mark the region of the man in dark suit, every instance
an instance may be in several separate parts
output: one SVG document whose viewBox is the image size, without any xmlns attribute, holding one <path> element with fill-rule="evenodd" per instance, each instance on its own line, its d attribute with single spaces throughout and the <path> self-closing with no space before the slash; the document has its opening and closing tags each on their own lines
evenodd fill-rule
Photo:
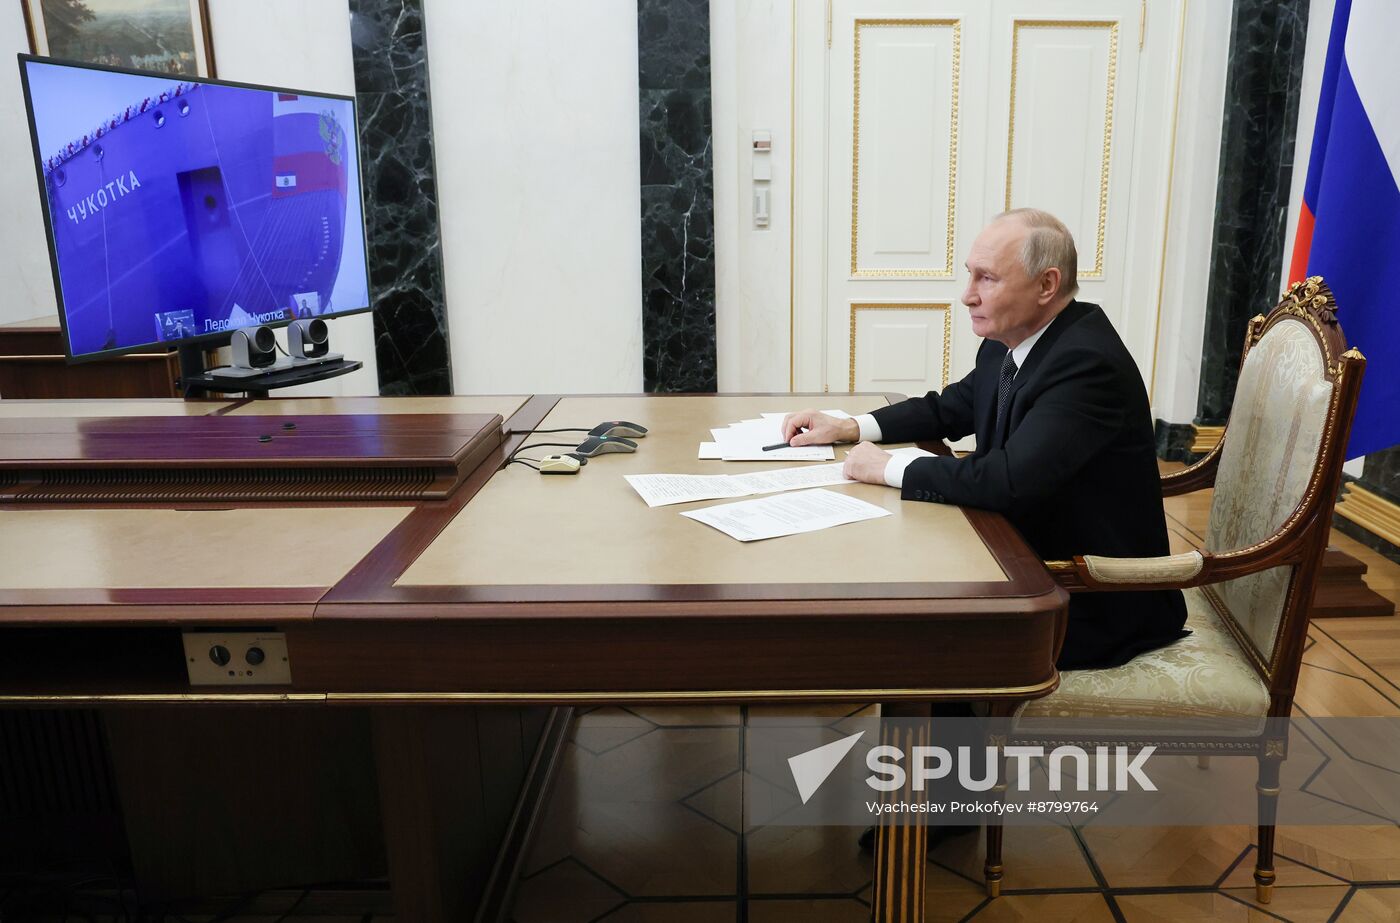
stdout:
<svg viewBox="0 0 1400 923">
<path fill-rule="evenodd" d="M 1040 210 L 1018 209 L 996 217 L 976 238 L 966 264 L 971 277 L 961 301 L 968 307 L 974 332 L 983 337 L 973 372 L 941 393 L 934 392 L 845 421 L 808 410 L 786 417 L 782 432 L 792 445 L 858 442 L 844 460 L 848 478 L 900 488 L 903 499 L 949 503 L 1003 512 L 1043 559 L 1065 559 L 1077 554 L 1141 557 L 1169 554 L 1148 398 L 1137 366 L 1101 308 L 1075 300 L 1077 257 L 1072 237 L 1061 221 Z M 1174 590 L 1073 595 L 1067 635 L 1059 660 L 1062 669 L 1111 667 L 1182 637 L 1186 610 L 1181 592 Z M 871 443 L 961 438 L 976 433 L 976 450 L 970 457 L 896 458 Z"/>
</svg>

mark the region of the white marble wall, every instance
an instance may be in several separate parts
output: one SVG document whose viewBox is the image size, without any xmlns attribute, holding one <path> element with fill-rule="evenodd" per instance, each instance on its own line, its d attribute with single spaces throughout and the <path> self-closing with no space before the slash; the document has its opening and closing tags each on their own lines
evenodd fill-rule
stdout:
<svg viewBox="0 0 1400 923">
<path fill-rule="evenodd" d="M 642 384 L 637 0 L 519 0 L 427 0 L 425 7 L 443 253 L 454 388 L 458 392 L 640 391 Z"/>
<path fill-rule="evenodd" d="M 354 90 L 346 0 L 210 0 L 210 20 L 219 78 L 352 95 Z M 0 3 L 0 48 L 8 63 L 0 62 L 0 117 L 12 130 L 0 132 L 0 197 L 0 282 L 0 324 L 57 312 L 54 291 L 22 93 L 13 54 L 29 50 L 19 3 Z M 365 368 L 336 380 L 284 390 L 279 394 L 377 394 L 372 325 L 368 314 L 334 320 L 331 327 L 333 349 L 365 362 Z"/>
<path fill-rule="evenodd" d="M 56 313 L 55 296 L 23 95 L 14 55 L 29 50 L 20 3 L 0 3 L 0 122 L 8 127 L 0 135 L 0 205 L 0 284 L 0 325 Z"/>
<path fill-rule="evenodd" d="M 1186 20 L 1171 198 L 1159 326 L 1156 371 L 1152 389 L 1154 417 L 1170 423 L 1191 423 L 1196 415 L 1202 358 L 1201 354 L 1210 259 L 1214 228 L 1224 95 L 1232 9 L 1229 3 L 1190 3 Z"/>
<path fill-rule="evenodd" d="M 790 318 L 791 116 L 791 0 L 711 0 L 711 28 L 715 159 L 716 285 L 717 371 L 721 391 L 789 391 Z M 756 228 L 753 218 L 752 144 L 754 131 L 770 131 L 772 139 L 769 226 Z"/>
</svg>

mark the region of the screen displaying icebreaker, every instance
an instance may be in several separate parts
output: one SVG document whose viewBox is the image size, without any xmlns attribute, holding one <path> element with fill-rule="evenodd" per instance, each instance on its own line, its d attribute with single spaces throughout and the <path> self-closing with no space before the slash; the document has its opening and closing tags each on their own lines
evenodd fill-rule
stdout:
<svg viewBox="0 0 1400 923">
<path fill-rule="evenodd" d="M 55 269 L 58 301 L 71 357 L 126 351 L 153 344 L 222 336 L 239 327 L 366 310 L 369 302 L 353 99 L 125 72 L 23 57 L 21 63 Z"/>
</svg>

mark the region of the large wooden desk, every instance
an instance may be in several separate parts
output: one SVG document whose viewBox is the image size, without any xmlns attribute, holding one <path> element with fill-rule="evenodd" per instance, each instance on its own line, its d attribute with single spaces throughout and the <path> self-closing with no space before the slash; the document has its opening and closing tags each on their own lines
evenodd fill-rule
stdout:
<svg viewBox="0 0 1400 923">
<path fill-rule="evenodd" d="M 0 557 L 24 560 L 0 574 L 0 648 L 19 653 L 0 682 L 0 703 L 73 705 L 269 703 L 377 706 L 376 713 L 403 711 L 400 706 L 637 702 L 834 701 L 927 702 L 984 698 L 1009 704 L 1052 691 L 1067 599 L 1014 530 L 998 516 L 933 504 L 902 503 L 895 491 L 863 484 L 840 488 L 891 510 L 891 517 L 771 541 L 743 544 L 677 514 L 691 505 L 648 509 L 621 477 L 624 473 L 700 471 L 734 473 L 765 465 L 696 461 L 696 447 L 713 426 L 814 402 L 856 413 L 884 403 L 883 397 L 766 397 L 696 396 L 532 398 L 506 414 L 507 440 L 445 502 L 214 510 L 0 508 Z M 276 627 L 286 634 L 293 684 L 275 688 L 191 688 L 186 681 L 179 632 L 202 627 Z M 576 477 L 548 477 L 501 462 L 531 428 L 588 427 L 607 419 L 627 419 L 652 428 L 636 453 L 598 456 Z M 878 887 L 881 919 L 922 919 L 922 894 L 903 881 Z M 354 404 L 275 401 L 221 407 L 215 412 L 291 414 L 341 410 Z M 923 862 L 921 851 L 879 857 L 915 879 Z M 405 748 L 412 735 L 401 728 L 375 732 Z M 381 412 L 385 402 L 367 398 L 357 410 Z"/>
</svg>

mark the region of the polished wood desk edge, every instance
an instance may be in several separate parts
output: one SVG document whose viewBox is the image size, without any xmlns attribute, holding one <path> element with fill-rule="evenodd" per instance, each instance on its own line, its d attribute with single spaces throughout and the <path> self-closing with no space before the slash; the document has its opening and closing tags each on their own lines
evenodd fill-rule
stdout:
<svg viewBox="0 0 1400 923">
<path fill-rule="evenodd" d="M 792 592 L 772 597 L 668 598 L 653 592 L 662 588 L 647 584 L 636 587 L 637 599 L 607 598 L 586 594 L 590 587 L 494 587 L 474 598 L 457 593 L 455 587 L 435 600 L 426 594 L 390 602 L 370 601 L 336 602 L 324 600 L 316 608 L 316 623 L 343 621 L 396 623 L 471 621 L 475 623 L 545 622 L 578 619 L 610 619 L 706 618 L 718 621 L 755 618 L 796 619 L 811 621 L 857 621 L 877 618 L 914 619 L 964 618 L 972 614 L 1023 621 L 1031 616 L 1058 616 L 1068 604 L 1068 593 L 1053 587 L 1038 595 L 966 597 L 952 592 L 941 597 L 927 594 L 917 587 L 1000 586 L 983 584 L 941 584 L 913 585 L 907 596 L 881 595 L 886 589 L 879 584 L 861 585 L 871 589 L 870 595 L 857 597 L 801 596 L 803 585 L 774 585 L 780 590 L 791 588 Z M 541 590 L 540 600 L 523 599 L 511 593 Z M 560 599 L 559 590 L 579 590 L 577 599 Z M 731 585 L 697 587 L 703 591 L 723 589 Z M 741 589 L 751 589 L 746 585 L 732 585 Z"/>
<path fill-rule="evenodd" d="M 677 704 L 737 704 L 771 702 L 805 703 L 907 701 L 923 702 L 961 700 L 1017 701 L 1043 697 L 1059 686 L 1060 675 L 1056 672 L 1042 682 L 1013 687 L 899 688 L 703 690 L 607 691 L 537 691 L 515 692 L 475 691 L 451 692 L 296 692 L 292 691 L 83 694 L 0 694 L 0 707 L 157 705 L 161 704 L 242 705 L 258 704 L 331 705 L 360 706 L 454 704 L 500 705 Z"/>
<path fill-rule="evenodd" d="M 352 414 L 303 417 L 293 440 L 284 437 L 274 445 L 251 440 L 268 425 L 275 425 L 276 436 L 283 436 L 282 427 L 296 417 L 223 416 L 90 418 L 72 417 L 44 419 L 45 431 L 29 424 L 35 418 L 0 418 L 0 435 L 26 435 L 45 452 L 79 443 L 86 450 L 84 455 L 16 455 L 0 458 L 0 467 L 11 472 L 54 469 L 199 468 L 283 468 L 315 466 L 324 468 L 409 467 L 465 463 L 481 452 L 482 446 L 500 443 L 503 419 L 497 414 Z M 335 421 L 371 418 L 389 423 L 386 432 L 371 432 L 356 426 L 335 429 Z M 333 451 L 336 446 L 358 447 L 371 438 L 379 452 L 369 455 Z M 202 432 L 200 424 L 217 419 L 232 424 L 218 423 L 216 432 Z M 149 452 L 151 446 L 167 446 L 179 451 Z M 143 446 L 147 454 L 123 448 L 128 444 Z M 449 420 L 447 427 L 431 427 L 432 420 Z M 383 454 L 389 446 L 399 446 L 390 454 Z M 200 454 L 213 449 L 220 454 Z"/>
<path fill-rule="evenodd" d="M 196 628 L 216 625 L 221 626 L 278 627 L 312 622 L 315 604 L 230 602 L 210 603 L 203 600 L 185 604 L 139 602 L 125 603 L 106 603 L 86 601 L 60 601 L 44 604 L 4 602 L 0 596 L 0 628 L 121 627 L 151 627 Z"/>
</svg>

